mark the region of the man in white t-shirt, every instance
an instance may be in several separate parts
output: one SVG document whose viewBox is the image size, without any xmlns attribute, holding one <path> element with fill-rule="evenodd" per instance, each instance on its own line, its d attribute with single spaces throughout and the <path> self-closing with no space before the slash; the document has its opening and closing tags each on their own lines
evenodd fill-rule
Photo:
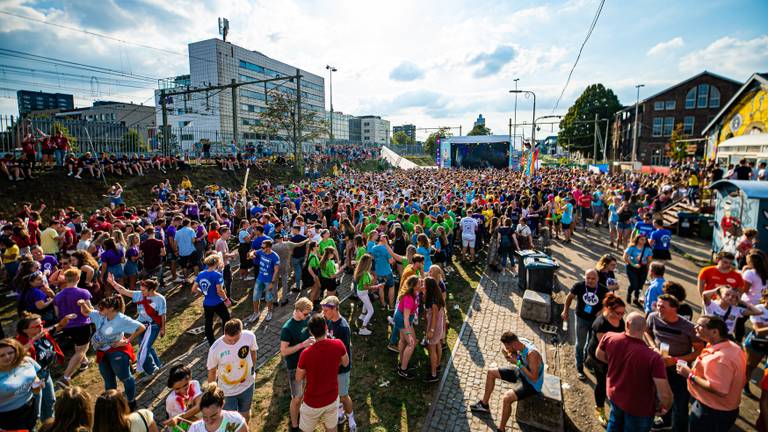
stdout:
<svg viewBox="0 0 768 432">
<path fill-rule="evenodd" d="M 224 326 L 224 335 L 215 341 L 210 347 L 207 359 L 208 377 L 208 382 L 216 382 L 225 394 L 224 410 L 237 411 L 248 421 L 250 414 L 250 408 L 253 396 L 255 377 L 254 365 L 256 364 L 256 353 L 258 349 L 256 338 L 253 332 L 243 329 L 242 321 L 238 319 L 233 319 L 226 322 Z"/>
<path fill-rule="evenodd" d="M 460 225 L 462 232 L 463 257 L 467 260 L 467 252 L 469 251 L 471 257 L 471 261 L 475 261 L 475 253 L 476 233 L 478 229 L 478 221 L 469 215 L 469 208 L 466 216 L 460 220 Z"/>
</svg>

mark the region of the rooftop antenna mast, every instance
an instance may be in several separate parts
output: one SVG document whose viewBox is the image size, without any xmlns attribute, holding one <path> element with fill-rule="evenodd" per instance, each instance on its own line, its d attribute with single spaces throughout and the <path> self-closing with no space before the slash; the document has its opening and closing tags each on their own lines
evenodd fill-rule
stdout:
<svg viewBox="0 0 768 432">
<path fill-rule="evenodd" d="M 223 41 L 226 42 L 226 39 L 229 32 L 229 22 L 227 18 L 224 18 L 220 17 L 219 19 L 218 17 L 219 34 L 223 37 Z"/>
</svg>

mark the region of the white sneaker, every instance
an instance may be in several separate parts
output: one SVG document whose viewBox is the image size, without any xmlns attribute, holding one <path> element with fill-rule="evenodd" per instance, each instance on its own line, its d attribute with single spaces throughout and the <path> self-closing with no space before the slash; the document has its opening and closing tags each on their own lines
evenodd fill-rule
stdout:
<svg viewBox="0 0 768 432">
<path fill-rule="evenodd" d="M 265 319 L 267 321 L 271 321 L 273 316 L 272 313 L 273 312 L 268 312 Z"/>
<path fill-rule="evenodd" d="M 69 177 L 73 176 L 73 172 L 70 172 L 66 175 Z"/>
<path fill-rule="evenodd" d="M 370 336 L 372 333 L 373 332 L 366 327 L 363 327 L 359 329 L 358 334 L 364 336 Z"/>
<path fill-rule="evenodd" d="M 252 314 L 245 318 L 244 323 L 250 323 L 255 321 L 259 318 L 258 317 L 256 313 L 252 313 Z"/>
<path fill-rule="evenodd" d="M 82 179 L 81 176 L 77 175 L 75 175 L 74 178 L 77 179 Z"/>
<path fill-rule="evenodd" d="M 173 281 L 176 282 L 186 282 L 186 279 L 184 277 L 180 276 L 179 276 Z"/>
</svg>

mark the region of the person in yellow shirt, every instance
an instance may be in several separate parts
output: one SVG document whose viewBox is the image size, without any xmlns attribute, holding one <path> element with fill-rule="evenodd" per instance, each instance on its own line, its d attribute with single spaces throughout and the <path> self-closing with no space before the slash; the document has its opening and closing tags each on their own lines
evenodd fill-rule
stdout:
<svg viewBox="0 0 768 432">
<path fill-rule="evenodd" d="M 52 220 L 48 228 L 43 231 L 40 236 L 40 245 L 42 248 L 45 255 L 57 255 L 60 250 L 60 245 L 64 238 L 64 231 L 61 226 L 61 222 L 57 220 Z"/>
<path fill-rule="evenodd" d="M 191 190 L 192 188 L 192 183 L 188 177 L 187 176 L 183 176 L 180 184 L 181 188 L 188 190 Z"/>
<path fill-rule="evenodd" d="M 696 195 L 699 188 L 699 178 L 695 172 L 691 172 L 688 180 L 688 184 L 687 199 L 690 204 L 695 204 Z"/>
<path fill-rule="evenodd" d="M 2 262 L 11 281 L 15 275 L 18 268 L 18 263 L 17 259 L 19 256 L 20 250 L 17 244 L 11 239 L 5 236 L 0 243 L 0 248 L 2 248 Z"/>
</svg>

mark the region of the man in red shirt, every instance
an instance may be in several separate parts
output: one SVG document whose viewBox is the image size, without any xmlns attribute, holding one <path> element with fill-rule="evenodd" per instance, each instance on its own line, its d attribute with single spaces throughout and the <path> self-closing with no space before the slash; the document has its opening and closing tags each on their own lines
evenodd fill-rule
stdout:
<svg viewBox="0 0 768 432">
<path fill-rule="evenodd" d="M 303 401 L 300 410 L 300 419 L 299 426 L 302 431 L 314 431 L 317 424 L 323 422 L 326 431 L 337 431 L 337 408 L 339 401 L 338 380 L 337 375 L 340 364 L 345 367 L 349 365 L 349 358 L 344 344 L 340 339 L 327 339 L 327 324 L 322 314 L 316 314 L 309 320 L 308 327 L 309 332 L 316 340 L 310 347 L 303 350 L 300 355 L 295 375 L 296 382 L 300 384 L 306 377 L 306 384 Z"/>
<path fill-rule="evenodd" d="M 582 226 L 584 231 L 588 231 L 587 220 L 588 218 L 592 217 L 591 204 L 591 194 L 585 190 L 582 195 L 578 199 L 578 205 L 580 209 L 580 213 Z"/>
<path fill-rule="evenodd" d="M 53 139 L 55 146 L 55 154 L 56 162 L 57 166 L 63 166 L 65 156 L 69 149 L 69 143 L 67 137 L 63 135 L 60 129 L 56 131 Z"/>
<path fill-rule="evenodd" d="M 661 355 L 649 349 L 643 338 L 647 325 L 643 313 L 633 312 L 627 317 L 625 333 L 606 333 L 600 341 L 596 353 L 598 359 L 608 364 L 606 387 L 611 407 L 611 412 L 607 427 L 607 431 L 638 430 L 649 430 L 653 424 L 654 415 L 662 415 L 670 408 L 673 397 L 666 374 L 664 363 Z M 656 397 L 660 402 L 656 406 Z"/>
<path fill-rule="evenodd" d="M 735 256 L 731 252 L 720 251 L 716 258 L 716 265 L 704 267 L 700 272 L 698 276 L 698 287 L 700 294 L 707 291 L 723 285 L 732 287 L 742 292 L 744 291 L 744 282 L 740 273 L 734 269 L 733 264 L 735 260 Z"/>
</svg>

